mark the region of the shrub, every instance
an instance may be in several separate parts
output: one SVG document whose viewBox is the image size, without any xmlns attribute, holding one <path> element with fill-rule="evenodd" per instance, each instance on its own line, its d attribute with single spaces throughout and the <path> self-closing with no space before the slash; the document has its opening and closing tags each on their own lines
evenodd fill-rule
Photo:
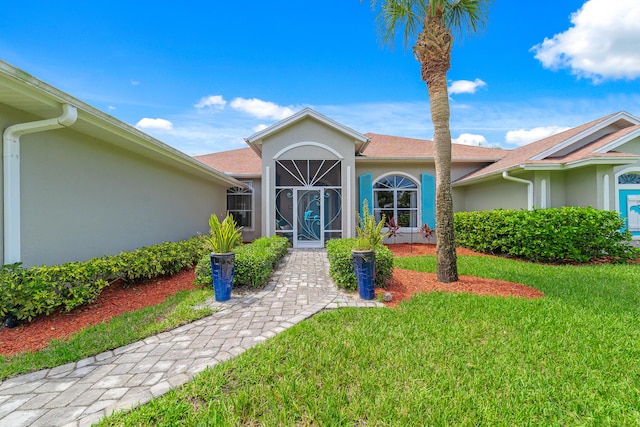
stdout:
<svg viewBox="0 0 640 427">
<path fill-rule="evenodd" d="M 327 242 L 327 254 L 330 264 L 330 276 L 336 283 L 338 287 L 351 291 L 356 290 L 357 286 L 356 278 L 353 267 L 351 250 L 357 245 L 357 239 L 353 238 L 344 238 L 342 239 L 332 239 Z M 393 254 L 390 249 L 383 245 L 377 245 L 375 248 L 376 271 L 375 286 L 384 288 L 391 279 L 393 274 Z"/>
<path fill-rule="evenodd" d="M 85 262 L 74 262 L 51 266 L 37 266 L 24 269 L 19 264 L 5 265 L 0 270 L 0 320 L 12 315 L 19 320 L 31 320 L 37 316 L 50 314 L 58 308 L 69 311 L 79 306 L 95 301 L 102 291 L 109 283 L 119 279 L 126 281 L 151 278 L 163 275 L 174 274 L 186 267 L 191 266 L 197 261 L 205 250 L 202 238 L 196 237 L 180 242 L 167 242 L 156 245 L 144 247 L 131 252 L 123 252 L 117 255 L 95 258 Z"/>
<path fill-rule="evenodd" d="M 589 207 L 564 207 L 560 208 L 538 209 L 532 211 L 518 210 L 499 210 L 476 212 L 459 212 L 455 214 L 456 244 L 482 252 L 517 257 L 537 262 L 587 262 L 606 256 L 621 259 L 637 256 L 629 245 L 631 235 L 626 231 L 620 231 L 625 224 L 616 212 L 599 210 Z"/>
<path fill-rule="evenodd" d="M 279 261 L 286 255 L 289 244 L 288 239 L 278 236 L 274 236 L 269 238 L 260 238 L 249 244 L 235 248 L 234 274 L 233 285 L 246 285 L 257 288 L 265 284 Z M 212 282 L 211 273 L 210 258 L 209 254 L 201 257 L 196 267 L 196 284 L 210 286 Z"/>
</svg>

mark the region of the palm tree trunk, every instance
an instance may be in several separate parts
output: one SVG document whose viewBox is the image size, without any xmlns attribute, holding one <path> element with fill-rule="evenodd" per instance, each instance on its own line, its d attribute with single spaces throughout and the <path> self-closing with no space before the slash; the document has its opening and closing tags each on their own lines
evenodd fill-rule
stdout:
<svg viewBox="0 0 640 427">
<path fill-rule="evenodd" d="M 436 225 L 437 259 L 437 277 L 439 282 L 448 283 L 458 281 L 458 277 L 454 229 L 453 203 L 451 189 L 451 138 L 449 124 L 450 114 L 446 74 L 450 66 L 450 56 L 453 38 L 450 32 L 444 24 L 442 7 L 438 7 L 433 13 L 429 5 L 423 29 L 414 48 L 414 53 L 421 65 L 421 75 L 427 86 L 429 96 L 434 135 L 436 182 Z"/>
<path fill-rule="evenodd" d="M 431 78 L 428 87 L 432 120 L 434 127 L 435 160 L 436 180 L 436 222 L 437 252 L 437 278 L 439 282 L 448 283 L 458 281 L 458 277 L 454 229 L 453 202 L 451 188 L 451 138 L 449 124 L 450 114 L 446 76 L 446 72 L 437 78 Z"/>
</svg>

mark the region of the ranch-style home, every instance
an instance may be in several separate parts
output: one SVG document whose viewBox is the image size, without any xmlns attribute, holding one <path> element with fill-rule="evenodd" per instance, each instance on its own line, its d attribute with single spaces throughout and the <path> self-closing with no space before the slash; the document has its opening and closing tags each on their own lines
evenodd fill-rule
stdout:
<svg viewBox="0 0 640 427">
<path fill-rule="evenodd" d="M 372 134 L 362 134 L 308 108 L 246 139 L 248 147 L 194 158 L 0 60 L 0 126 L 3 132 L 2 193 L 0 252 L 3 265 L 21 262 L 26 266 L 76 261 L 207 233 L 210 213 L 222 215 L 229 210 L 243 227 L 245 240 L 278 234 L 289 238 L 295 248 L 323 247 L 327 239 L 355 235 L 357 216 L 366 198 L 376 216 L 393 217 L 402 227 L 397 241 L 423 241 L 418 229 L 423 223 L 435 227 L 433 146 L 431 141 Z M 467 211 L 503 208 L 527 209 L 572 205 L 619 211 L 636 240 L 640 242 L 640 119 L 621 111 L 512 151 L 453 144 L 452 177 L 455 210 Z"/>
<path fill-rule="evenodd" d="M 246 188 L 230 188 L 227 193 L 227 208 L 245 229 L 245 239 L 277 234 L 288 237 L 295 247 L 322 247 L 328 239 L 354 235 L 358 213 L 366 198 L 375 216 L 393 217 L 402 227 L 396 241 L 423 241 L 418 228 L 424 224 L 435 227 L 434 184 L 435 167 L 432 141 L 375 134 L 362 134 L 311 109 L 305 109 L 288 118 L 247 138 L 247 148 L 198 156 L 198 160 L 243 182 Z M 640 119 L 625 112 L 618 112 L 513 150 L 507 150 L 452 144 L 452 175 L 454 207 L 455 211 L 473 211 L 499 208 L 526 209 L 567 206 L 588 206 L 620 212 L 635 240 L 640 240 Z"/>
</svg>

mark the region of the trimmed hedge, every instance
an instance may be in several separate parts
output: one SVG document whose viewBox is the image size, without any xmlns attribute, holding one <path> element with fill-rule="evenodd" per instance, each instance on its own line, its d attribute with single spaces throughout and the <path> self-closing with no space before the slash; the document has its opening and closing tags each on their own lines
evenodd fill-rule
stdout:
<svg viewBox="0 0 640 427">
<path fill-rule="evenodd" d="M 327 250 L 327 254 L 330 264 L 330 276 L 335 282 L 338 287 L 351 291 L 356 290 L 357 286 L 356 277 L 353 267 L 351 251 L 357 243 L 357 239 L 354 238 L 331 239 L 326 243 Z M 384 245 L 378 245 L 375 249 L 376 270 L 375 287 L 384 287 L 392 279 L 393 271 L 393 252 Z"/>
<path fill-rule="evenodd" d="M 5 265 L 0 269 L 0 320 L 12 315 L 19 320 L 30 321 L 39 315 L 48 315 L 60 308 L 68 312 L 76 307 L 93 302 L 100 294 L 103 288 L 118 279 L 128 282 L 140 279 L 149 279 L 164 275 L 174 274 L 186 267 L 194 265 L 205 250 L 205 243 L 201 237 L 195 237 L 181 242 L 167 242 L 151 246 L 147 246 L 131 252 L 123 252 L 117 255 L 100 257 L 83 262 L 74 262 L 51 266 L 37 266 L 24 269 L 19 264 Z"/>
<path fill-rule="evenodd" d="M 257 288 L 265 284 L 278 263 L 287 253 L 289 242 L 287 238 L 276 236 L 268 238 L 260 238 L 249 244 L 243 245 L 235 249 L 234 274 L 233 285 L 246 285 Z M 201 257 L 195 269 L 196 277 L 195 283 L 199 285 L 212 286 L 210 258 L 209 254 Z"/>
<path fill-rule="evenodd" d="M 536 209 L 531 211 L 521 210 L 498 210 L 474 212 L 459 212 L 455 214 L 455 228 L 457 244 L 480 252 L 512 256 L 538 262 L 560 263 L 573 262 L 584 263 L 606 256 L 621 259 L 627 259 L 637 256 L 637 252 L 629 244 L 631 237 L 630 232 L 622 230 L 624 223 L 617 212 L 599 210 L 589 207 L 563 207 L 559 208 Z"/>
</svg>

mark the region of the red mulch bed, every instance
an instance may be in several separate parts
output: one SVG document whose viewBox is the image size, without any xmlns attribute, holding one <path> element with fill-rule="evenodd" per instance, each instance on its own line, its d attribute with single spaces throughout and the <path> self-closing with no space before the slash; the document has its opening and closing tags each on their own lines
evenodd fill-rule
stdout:
<svg viewBox="0 0 640 427">
<path fill-rule="evenodd" d="M 376 294 L 388 292 L 392 295 L 392 301 L 384 304 L 390 307 L 396 307 L 401 301 L 409 299 L 418 292 L 431 292 L 435 291 L 471 293 L 479 295 L 488 295 L 510 297 L 539 298 L 544 296 L 542 292 L 524 285 L 515 283 L 469 276 L 460 276 L 459 281 L 447 284 L 438 282 L 436 274 L 420 272 L 395 268 L 391 284 L 385 289 L 377 289 Z M 436 255 L 435 245 L 425 244 L 392 244 L 388 246 L 396 256 Z M 457 255 L 467 255 L 488 256 L 465 248 L 457 248 Z"/>
<path fill-rule="evenodd" d="M 117 282 L 104 289 L 98 299 L 92 304 L 77 308 L 67 313 L 63 312 L 56 312 L 50 316 L 38 318 L 30 323 L 14 328 L 0 328 L 0 354 L 9 356 L 26 351 L 36 351 L 46 347 L 51 339 L 66 339 L 72 334 L 86 327 L 106 321 L 117 315 L 161 303 L 168 297 L 182 290 L 195 288 L 194 282 L 195 276 L 193 269 L 187 269 L 173 276 L 153 280 L 147 283 L 143 282 L 126 287 L 121 283 Z"/>
<path fill-rule="evenodd" d="M 119 314 L 159 303 L 180 290 L 194 288 L 195 275 L 192 268 L 181 272 L 174 276 L 154 280 L 148 283 L 142 283 L 125 287 L 120 283 L 116 283 L 104 289 L 99 298 L 92 304 L 78 308 L 68 313 L 57 312 L 50 316 L 36 319 L 32 322 L 12 329 L 6 328 L 0 329 L 0 354 L 11 355 L 26 351 L 36 351 L 47 346 L 51 339 L 67 339 L 71 334 L 89 326 L 106 321 Z M 434 274 L 395 269 L 391 285 L 386 289 L 378 292 L 390 292 L 394 299 L 386 305 L 394 307 L 418 292 L 442 291 L 455 292 L 468 292 L 483 295 L 516 296 L 530 298 L 538 298 L 544 296 L 541 292 L 523 285 L 501 281 L 462 276 L 458 282 L 447 284 L 438 283 Z M 397 244 L 389 246 L 396 256 L 411 256 L 425 254 L 435 254 L 435 245 L 419 244 Z M 458 248 L 457 255 L 483 255 L 466 249 Z"/>
</svg>

